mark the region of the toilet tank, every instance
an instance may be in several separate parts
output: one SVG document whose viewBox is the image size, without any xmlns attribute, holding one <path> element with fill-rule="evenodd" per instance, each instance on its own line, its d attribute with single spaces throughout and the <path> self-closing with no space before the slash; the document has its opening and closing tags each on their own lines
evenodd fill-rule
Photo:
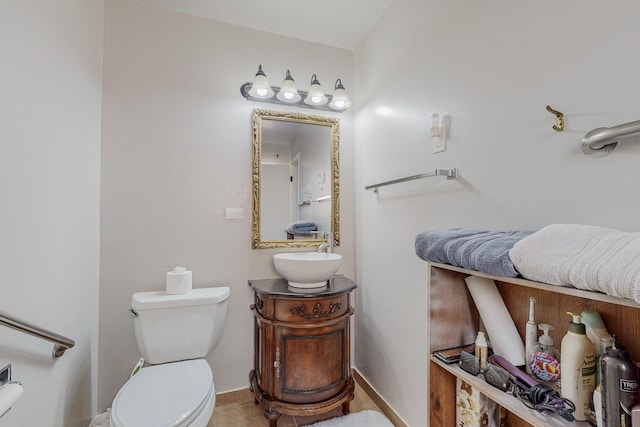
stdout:
<svg viewBox="0 0 640 427">
<path fill-rule="evenodd" d="M 131 302 L 135 335 L 139 351 L 148 363 L 158 364 L 189 359 L 204 358 L 217 344 L 222 334 L 226 317 L 227 303 L 230 292 L 229 287 L 195 288 L 189 294 L 171 295 L 163 291 L 134 293 Z"/>
</svg>

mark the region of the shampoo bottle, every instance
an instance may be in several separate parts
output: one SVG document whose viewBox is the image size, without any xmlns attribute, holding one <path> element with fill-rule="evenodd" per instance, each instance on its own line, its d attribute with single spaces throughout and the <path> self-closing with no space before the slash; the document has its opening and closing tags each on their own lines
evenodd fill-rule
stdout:
<svg viewBox="0 0 640 427">
<path fill-rule="evenodd" d="M 561 342 L 561 365 L 562 369 L 561 396 L 570 400 L 574 403 L 576 408 L 574 414 L 575 419 L 579 421 L 586 421 L 590 412 L 590 403 L 593 392 L 596 386 L 596 352 L 593 344 L 586 335 L 586 329 L 579 314 L 568 312 L 572 319 L 568 326 L 568 331 Z"/>
<path fill-rule="evenodd" d="M 613 339 L 613 345 L 607 348 L 600 361 L 601 368 L 602 412 L 605 427 L 627 427 L 632 425 L 632 409 L 638 402 L 639 375 L 637 366 L 631 359 L 624 346 L 619 345 L 614 334 Z"/>
<path fill-rule="evenodd" d="M 561 363 L 560 365 L 561 356 L 555 347 L 552 339 L 548 332 L 554 328 L 548 324 L 542 323 L 537 327 L 544 332 L 539 338 L 538 343 L 531 348 L 531 357 L 529 362 L 529 366 L 533 375 L 538 379 L 549 382 L 555 382 L 560 378 L 561 372 Z"/>
</svg>

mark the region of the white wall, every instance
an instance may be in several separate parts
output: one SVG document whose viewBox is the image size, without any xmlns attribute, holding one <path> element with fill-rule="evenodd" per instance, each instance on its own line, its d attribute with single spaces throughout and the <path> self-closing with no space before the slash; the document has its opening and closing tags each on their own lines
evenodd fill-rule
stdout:
<svg viewBox="0 0 640 427">
<path fill-rule="evenodd" d="M 319 231 L 328 232 L 331 228 L 331 201 L 313 202 L 317 199 L 331 194 L 331 147 L 328 142 L 331 138 L 331 128 L 326 126 L 310 126 L 305 133 L 304 140 L 297 143 L 294 152 L 299 153 L 299 192 L 298 199 L 302 201 L 310 201 L 311 204 L 298 207 L 299 219 L 316 223 Z M 324 173 L 325 183 L 318 183 L 318 173 Z"/>
<path fill-rule="evenodd" d="M 193 270 L 194 287 L 226 284 L 232 288 L 225 332 L 220 343 L 209 358 L 218 392 L 247 387 L 253 348 L 252 313 L 248 310 L 252 299 L 247 283 L 250 278 L 277 277 L 271 258 L 277 250 L 251 250 L 251 112 L 253 108 L 281 109 L 276 106 L 245 101 L 240 94 L 240 85 L 252 78 L 260 63 L 274 85 L 279 85 L 288 68 L 301 85 L 315 72 L 328 88 L 341 76 L 346 87 L 352 87 L 352 52 L 346 51 L 180 14 L 129 0 L 111 0 L 105 4 L 105 44 L 102 155 L 100 333 L 98 406 L 102 409 L 108 407 L 139 357 L 128 312 L 130 297 L 135 291 L 163 290 L 166 271 L 179 264 Z M 340 272 L 354 277 L 354 207 L 352 186 L 346 185 L 342 191 L 342 245 L 336 250 L 346 257 Z M 350 114 L 326 114 L 341 118 L 341 154 L 343 183 L 353 183 L 353 140 Z M 245 208 L 245 220 L 224 220 L 225 207 Z"/>
<path fill-rule="evenodd" d="M 285 229 L 290 222 L 290 213 L 291 209 L 290 204 L 291 199 L 290 194 L 290 168 L 288 164 L 263 164 L 261 166 L 261 225 L 260 232 L 262 240 L 279 240 L 286 239 L 286 233 Z"/>
<path fill-rule="evenodd" d="M 640 139 L 620 145 L 608 158 L 587 158 L 579 149 L 580 138 L 590 129 L 640 120 L 637 47 L 640 4 L 630 1 L 601 2 L 593 0 L 517 2 L 498 0 L 492 2 L 395 0 L 377 27 L 355 51 L 356 113 L 357 280 L 361 287 L 355 319 L 355 364 L 411 427 L 427 425 L 427 265 L 414 255 L 414 236 L 422 231 L 448 227 L 473 227 L 502 230 L 536 228 L 552 223 L 583 223 L 639 231 L 640 192 L 635 188 L 639 178 Z M 434 178 L 384 188 L 377 194 L 362 189 L 366 185 L 440 168 L 459 167 L 460 178 L 456 181 Z M 429 133 L 431 113 L 452 115 L 451 136 L 446 153 L 432 154 Z M 544 109 L 548 105 L 565 113 L 567 129 L 561 133 L 551 130 L 556 118 Z"/>
<path fill-rule="evenodd" d="M 2 276 L 0 309 L 75 340 L 77 345 L 59 359 L 51 359 L 53 344 L 0 326 L 0 364 L 13 363 L 13 379 L 23 382 L 24 395 L 0 421 L 3 427 L 45 426 L 76 427 L 88 425 L 95 402 L 96 383 L 99 257 L 99 164 L 102 58 L 103 1 L 70 0 L 48 1 L 5 1 L 0 3 L 0 179 L 0 269 Z"/>
</svg>

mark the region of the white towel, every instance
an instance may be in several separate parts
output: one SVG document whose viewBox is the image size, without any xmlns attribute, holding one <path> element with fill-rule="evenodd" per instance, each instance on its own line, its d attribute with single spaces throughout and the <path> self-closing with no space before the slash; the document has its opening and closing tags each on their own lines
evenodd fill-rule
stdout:
<svg viewBox="0 0 640 427">
<path fill-rule="evenodd" d="M 602 292 L 612 296 L 631 299 L 640 303 L 640 233 L 635 232 L 631 233 L 601 227 L 573 224 L 552 224 L 517 242 L 508 254 L 515 267 L 524 278 L 560 286 L 572 286 L 582 289 Z"/>
</svg>

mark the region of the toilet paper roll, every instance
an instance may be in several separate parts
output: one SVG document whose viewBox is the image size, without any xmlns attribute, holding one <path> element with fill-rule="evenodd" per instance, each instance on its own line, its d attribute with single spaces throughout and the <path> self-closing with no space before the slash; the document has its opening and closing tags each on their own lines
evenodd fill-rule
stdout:
<svg viewBox="0 0 640 427">
<path fill-rule="evenodd" d="M 465 281 L 477 308 L 490 339 L 494 353 L 503 357 L 508 361 L 515 366 L 520 366 L 525 365 L 525 351 L 523 342 L 503 301 L 493 280 L 474 276 L 468 276 Z"/>
<path fill-rule="evenodd" d="M 4 385 L 0 387 L 0 416 L 4 415 L 23 394 L 23 387 L 18 383 L 13 382 Z"/>
<path fill-rule="evenodd" d="M 173 271 L 166 273 L 166 294 L 184 294 L 192 292 L 192 271 L 187 270 L 183 267 L 177 266 L 179 267 L 175 267 Z"/>
</svg>

